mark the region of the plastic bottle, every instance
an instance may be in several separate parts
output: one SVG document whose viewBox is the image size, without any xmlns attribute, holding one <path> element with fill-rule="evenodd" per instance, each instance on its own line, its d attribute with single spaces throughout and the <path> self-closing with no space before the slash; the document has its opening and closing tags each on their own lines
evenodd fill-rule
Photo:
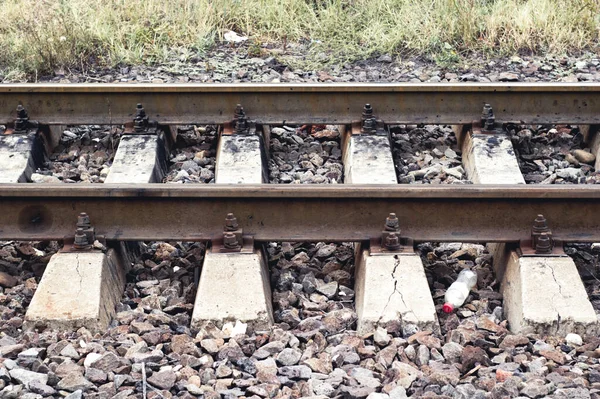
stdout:
<svg viewBox="0 0 600 399">
<path fill-rule="evenodd" d="M 445 302 L 443 306 L 443 311 L 446 313 L 450 313 L 455 309 L 463 305 L 471 290 L 476 286 L 477 280 L 477 274 L 470 270 L 462 270 L 459 274 L 456 281 L 447 289 L 445 296 Z"/>
</svg>

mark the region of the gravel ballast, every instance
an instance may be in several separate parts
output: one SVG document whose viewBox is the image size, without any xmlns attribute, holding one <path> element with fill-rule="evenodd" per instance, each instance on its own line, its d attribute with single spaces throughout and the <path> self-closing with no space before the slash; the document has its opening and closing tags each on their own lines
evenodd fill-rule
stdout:
<svg viewBox="0 0 600 399">
<path fill-rule="evenodd" d="M 304 125 L 297 127 L 289 126 L 271 127 L 270 144 L 269 182 L 273 184 L 310 184 L 343 183 L 343 172 L 341 144 L 341 135 L 336 125 Z"/>
<path fill-rule="evenodd" d="M 48 257 L 58 248 L 40 243 L 5 243 L 0 249 L 4 254 L 0 269 L 0 313 L 4 321 L 0 330 L 0 398 L 70 397 L 109 398 L 141 398 L 145 389 L 148 398 L 171 397 L 294 397 L 395 398 L 416 397 L 491 398 L 510 397 L 593 398 L 600 389 L 598 357 L 600 338 L 583 341 L 576 335 L 562 339 L 508 334 L 502 312 L 502 301 L 491 265 L 492 259 L 483 245 L 454 243 L 424 243 L 417 246 L 435 302 L 441 328 L 440 337 L 427 332 L 404 332 L 392 325 L 366 336 L 356 335 L 353 286 L 354 244 L 333 244 L 271 243 L 267 247 L 276 324 L 271 331 L 252 331 L 242 323 L 228 323 L 221 329 L 210 327 L 194 332 L 188 328 L 195 294 L 194 275 L 204 256 L 204 245 L 196 243 L 144 243 L 141 255 L 134 261 L 116 317 L 107 332 L 95 335 L 86 330 L 23 332 L 22 319 Z M 462 268 L 470 268 L 478 274 L 478 285 L 458 311 L 448 316 L 440 310 L 444 292 Z"/>
<path fill-rule="evenodd" d="M 168 172 L 164 180 L 165 183 L 194 183 L 198 184 L 209 183 L 214 183 L 216 150 L 218 138 L 218 127 L 213 125 L 199 126 L 178 126 L 177 138 L 170 155 L 169 162 Z"/>
<path fill-rule="evenodd" d="M 103 183 L 108 173 L 118 146 L 123 129 L 117 126 L 79 125 L 70 127 L 63 132 L 58 145 L 31 177 L 31 181 L 35 183 Z"/>
<path fill-rule="evenodd" d="M 450 126 L 426 125 L 419 127 L 412 125 L 396 125 L 390 127 L 391 138 L 393 147 L 393 156 L 399 183 L 404 184 L 469 184 L 462 163 L 461 151 L 458 147 L 457 140 Z"/>
<path fill-rule="evenodd" d="M 600 177 L 594 168 L 595 156 L 585 145 L 582 134 L 577 126 L 525 126 L 509 125 L 507 129 L 512 141 L 520 168 L 527 184 L 594 184 L 600 181 Z"/>
</svg>

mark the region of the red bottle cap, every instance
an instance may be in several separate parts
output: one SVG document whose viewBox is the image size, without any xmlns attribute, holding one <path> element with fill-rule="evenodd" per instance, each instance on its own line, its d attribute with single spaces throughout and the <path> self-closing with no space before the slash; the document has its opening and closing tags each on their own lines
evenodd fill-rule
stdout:
<svg viewBox="0 0 600 399">
<path fill-rule="evenodd" d="M 445 313 L 452 313 L 454 309 L 453 305 L 449 303 L 445 303 L 442 308 Z"/>
</svg>

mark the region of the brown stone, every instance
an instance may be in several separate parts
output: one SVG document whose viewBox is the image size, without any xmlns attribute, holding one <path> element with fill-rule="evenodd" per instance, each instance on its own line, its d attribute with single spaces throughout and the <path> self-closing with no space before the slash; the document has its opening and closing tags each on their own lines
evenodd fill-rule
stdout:
<svg viewBox="0 0 600 399">
<path fill-rule="evenodd" d="M 503 382 L 513 375 L 513 373 L 512 372 L 500 369 L 497 369 L 496 372 L 496 380 L 499 382 Z"/>
<path fill-rule="evenodd" d="M 485 366 L 490 365 L 490 360 L 486 352 L 481 348 L 469 345 L 464 348 L 461 356 L 462 364 L 462 369 L 465 373 L 471 369 L 475 366 L 479 364 Z"/>
<path fill-rule="evenodd" d="M 487 317 L 485 316 L 481 316 L 477 321 L 477 326 L 479 329 L 483 329 L 501 335 L 499 334 L 504 334 L 508 333 L 508 330 L 502 326 L 499 325 L 494 322 Z"/>
<path fill-rule="evenodd" d="M 540 355 L 545 357 L 546 359 L 554 361 L 554 362 L 563 365 L 566 361 L 566 357 L 562 352 L 555 350 L 542 350 L 541 352 L 540 350 Z"/>
<path fill-rule="evenodd" d="M 144 334 L 153 330 L 155 330 L 155 328 L 152 324 L 145 322 L 135 322 L 135 321 L 130 324 L 131 330 L 133 332 L 140 335 Z"/>
<path fill-rule="evenodd" d="M 183 353 L 192 354 L 197 354 L 197 350 L 192 338 L 186 334 L 181 334 L 179 335 L 174 335 L 171 339 L 171 348 L 172 352 L 180 354 L 185 354 Z"/>
<path fill-rule="evenodd" d="M 331 359 L 329 355 L 325 353 L 321 353 L 318 358 L 313 358 L 305 360 L 303 363 L 311 368 L 315 372 L 326 374 L 332 373 L 333 368 Z"/>
<path fill-rule="evenodd" d="M 107 352 L 95 361 L 91 363 L 90 367 L 95 368 L 107 373 L 113 371 L 121 365 L 121 361 L 115 354 L 111 352 Z"/>
<path fill-rule="evenodd" d="M 168 370 L 152 374 L 152 376 L 148 378 L 148 382 L 152 385 L 159 388 L 168 390 L 172 388 L 176 381 L 176 374 L 172 371 Z"/>
<path fill-rule="evenodd" d="M 529 340 L 526 336 L 522 335 L 507 335 L 500 344 L 499 347 L 503 349 L 510 349 L 514 348 L 518 346 L 521 346 L 529 344 Z"/>
<path fill-rule="evenodd" d="M 325 129 L 311 134 L 311 136 L 317 139 L 324 139 L 331 140 L 335 139 L 339 137 L 339 132 L 335 130 L 329 130 Z"/>
<path fill-rule="evenodd" d="M 0 286 L 7 288 L 11 288 L 17 285 L 18 281 L 16 278 L 4 272 L 0 272 Z"/>
<path fill-rule="evenodd" d="M 426 346 L 430 349 L 441 349 L 441 343 L 440 339 L 432 335 L 421 335 L 416 338 L 418 343 L 419 343 Z"/>
<path fill-rule="evenodd" d="M 24 345 L 20 344 L 16 344 L 14 345 L 9 345 L 1 346 L 0 349 L 0 357 L 8 358 L 12 358 L 17 356 L 24 348 Z"/>
<path fill-rule="evenodd" d="M 424 331 L 419 331 L 412 335 L 408 338 L 408 343 L 410 344 L 414 344 L 415 342 L 419 342 L 418 340 L 423 337 L 432 334 L 432 332 L 430 331 L 422 330 Z"/>
<path fill-rule="evenodd" d="M 435 361 L 431 361 L 428 366 L 424 366 L 422 367 L 424 371 L 429 377 L 432 383 L 442 385 L 446 385 L 450 384 L 454 386 L 459 383 L 460 377 L 460 372 L 455 365 L 450 365 Z"/>
</svg>

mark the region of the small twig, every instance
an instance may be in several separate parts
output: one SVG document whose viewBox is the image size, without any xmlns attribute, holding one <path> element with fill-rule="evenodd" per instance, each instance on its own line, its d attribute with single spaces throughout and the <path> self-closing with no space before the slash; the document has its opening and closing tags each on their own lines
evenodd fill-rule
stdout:
<svg viewBox="0 0 600 399">
<path fill-rule="evenodd" d="M 149 384 L 148 383 L 148 387 L 152 390 L 161 398 L 166 399 L 166 397 L 162 395 L 160 391 L 156 388 Z"/>
<path fill-rule="evenodd" d="M 160 391 L 151 385 L 147 383 L 146 377 L 145 364 L 146 363 L 142 362 L 142 383 L 143 381 L 142 389 L 143 399 L 147 399 L 147 388 L 149 388 L 155 392 L 161 398 L 166 399 L 161 393 Z"/>
<path fill-rule="evenodd" d="M 142 374 L 143 384 L 142 388 L 143 394 L 143 399 L 147 399 L 147 386 L 146 375 L 145 364 L 146 363 L 142 362 Z"/>
</svg>

